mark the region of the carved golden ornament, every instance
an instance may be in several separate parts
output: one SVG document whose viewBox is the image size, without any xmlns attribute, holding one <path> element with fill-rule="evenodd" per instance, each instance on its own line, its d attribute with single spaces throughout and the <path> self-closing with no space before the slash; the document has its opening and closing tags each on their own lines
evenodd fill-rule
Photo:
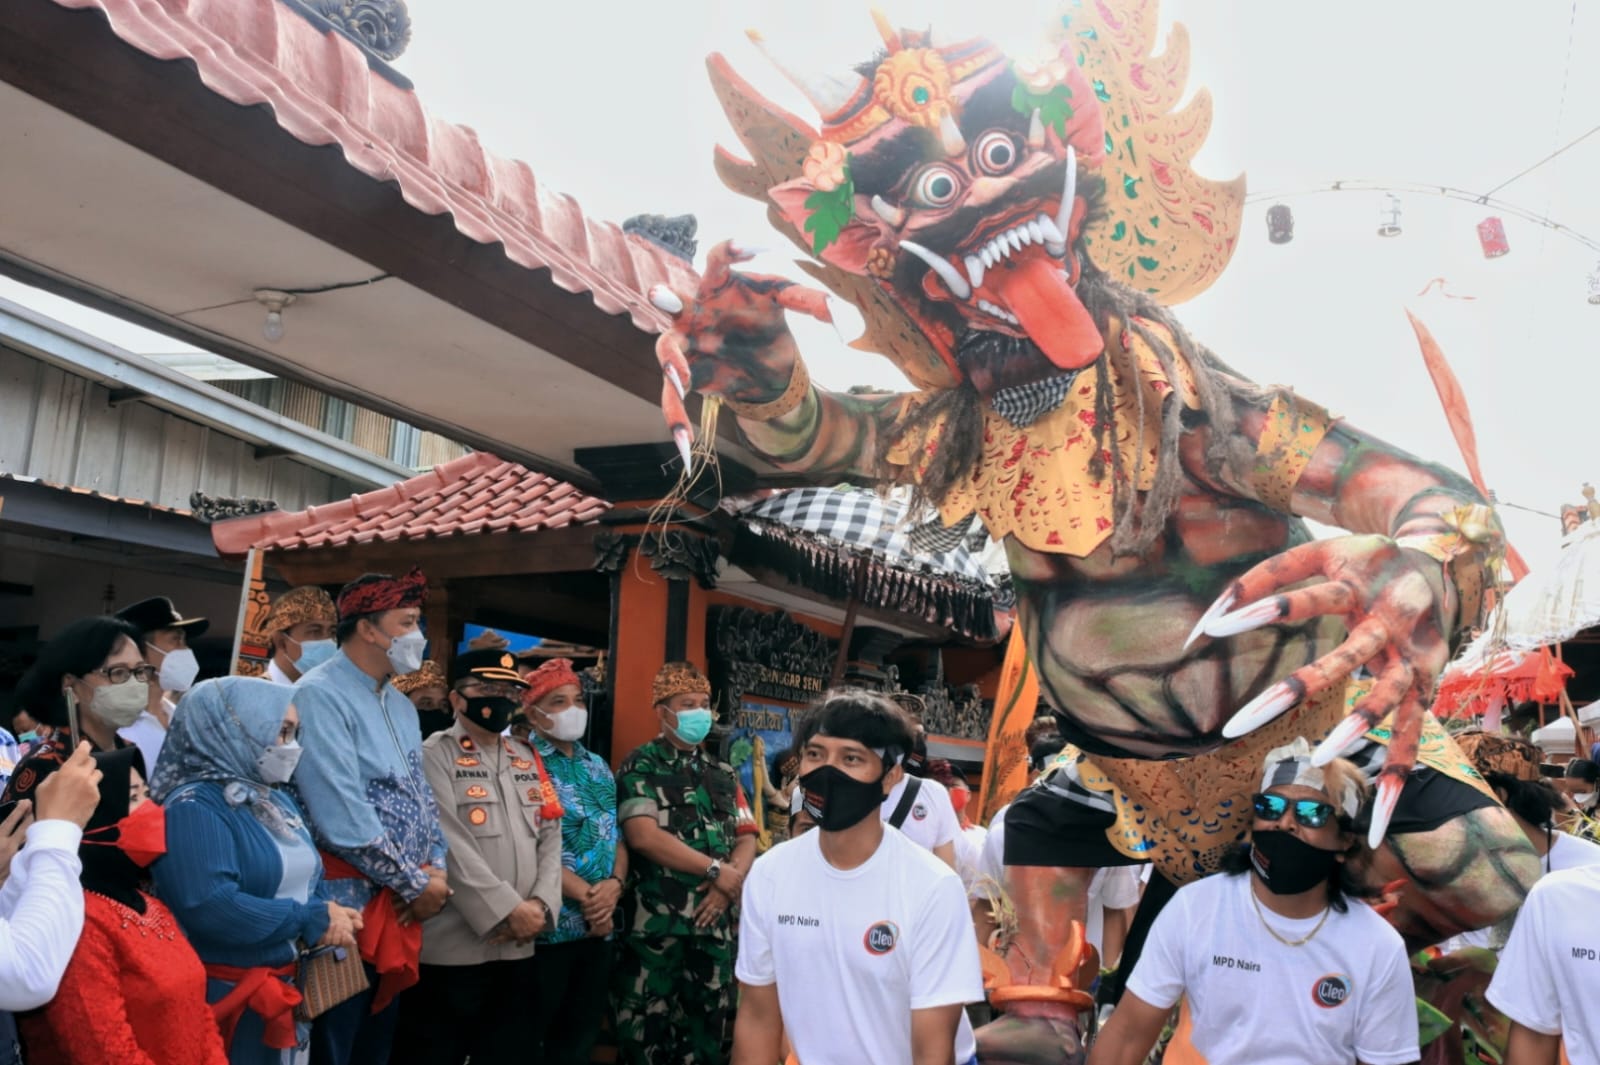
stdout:
<svg viewBox="0 0 1600 1065">
<path fill-rule="evenodd" d="M 937 128 L 946 116 L 953 115 L 951 74 L 943 56 L 935 49 L 909 49 L 890 55 L 881 62 L 874 76 L 873 93 L 875 100 L 894 116 L 909 124 L 924 128 Z"/>
</svg>

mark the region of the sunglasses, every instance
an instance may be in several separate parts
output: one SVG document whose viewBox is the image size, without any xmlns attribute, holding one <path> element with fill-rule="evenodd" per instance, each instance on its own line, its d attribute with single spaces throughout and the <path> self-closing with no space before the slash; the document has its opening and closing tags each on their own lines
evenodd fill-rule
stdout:
<svg viewBox="0 0 1600 1065">
<path fill-rule="evenodd" d="M 1253 798 L 1253 807 L 1256 817 L 1267 822 L 1278 822 L 1292 806 L 1296 822 L 1308 828 L 1322 828 L 1334 815 L 1334 807 L 1329 803 L 1313 800 L 1292 800 L 1282 796 L 1259 792 Z"/>
</svg>

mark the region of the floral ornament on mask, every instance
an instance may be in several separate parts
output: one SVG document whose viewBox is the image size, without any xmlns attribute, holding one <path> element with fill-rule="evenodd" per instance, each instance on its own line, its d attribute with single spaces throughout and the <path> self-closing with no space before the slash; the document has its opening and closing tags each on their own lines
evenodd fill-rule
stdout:
<svg viewBox="0 0 1600 1065">
<path fill-rule="evenodd" d="M 803 164 L 804 177 L 815 189 L 803 202 L 809 214 L 804 224 L 804 230 L 812 235 L 813 251 L 818 254 L 839 239 L 840 234 L 854 217 L 854 187 L 850 156 L 841 145 L 827 141 L 820 141 L 813 144 Z"/>
</svg>

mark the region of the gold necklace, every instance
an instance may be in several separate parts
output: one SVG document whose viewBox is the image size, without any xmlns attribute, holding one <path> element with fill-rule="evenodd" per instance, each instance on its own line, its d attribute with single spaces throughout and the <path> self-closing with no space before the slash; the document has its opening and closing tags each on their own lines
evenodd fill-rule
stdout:
<svg viewBox="0 0 1600 1065">
<path fill-rule="evenodd" d="M 1315 937 L 1325 923 L 1332 911 L 1330 906 L 1326 907 L 1317 923 L 1308 934 L 1299 939 L 1293 940 L 1286 938 L 1273 928 L 1266 918 L 1265 913 L 1254 891 L 1252 886 L 1248 886 L 1249 894 L 1259 919 L 1266 930 L 1279 942 L 1291 947 L 1297 947 L 1305 944 Z"/>
</svg>

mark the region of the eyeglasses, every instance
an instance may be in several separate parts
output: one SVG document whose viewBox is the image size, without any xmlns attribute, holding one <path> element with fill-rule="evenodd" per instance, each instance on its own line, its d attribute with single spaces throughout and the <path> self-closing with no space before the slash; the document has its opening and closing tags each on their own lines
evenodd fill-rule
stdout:
<svg viewBox="0 0 1600 1065">
<path fill-rule="evenodd" d="M 145 683 L 151 683 L 160 675 L 157 667 L 146 664 L 142 664 L 136 667 L 116 666 L 99 668 L 89 672 L 105 677 L 112 685 L 121 684 L 134 677 Z"/>
<path fill-rule="evenodd" d="M 1334 812 L 1334 807 L 1329 803 L 1313 800 L 1291 800 L 1282 796 L 1258 792 L 1253 798 L 1253 806 L 1256 817 L 1264 821 L 1273 822 L 1279 821 L 1292 805 L 1296 822 L 1307 828 L 1320 828 L 1327 824 Z"/>
</svg>

